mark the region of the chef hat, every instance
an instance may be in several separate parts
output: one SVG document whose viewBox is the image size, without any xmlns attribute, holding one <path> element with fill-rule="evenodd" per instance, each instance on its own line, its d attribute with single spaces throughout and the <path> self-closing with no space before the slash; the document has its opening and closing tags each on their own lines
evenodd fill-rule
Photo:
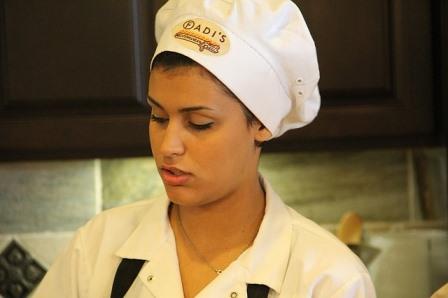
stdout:
<svg viewBox="0 0 448 298">
<path fill-rule="evenodd" d="M 275 137 L 282 135 L 287 130 L 304 126 L 311 122 L 317 115 L 320 105 L 320 96 L 318 88 L 319 72 L 315 45 L 302 15 L 297 6 L 289 0 L 169 0 L 158 12 L 156 16 L 155 33 L 158 44 L 154 57 L 158 54 L 165 51 L 177 52 L 190 58 L 207 69 L 229 88 Z"/>
</svg>

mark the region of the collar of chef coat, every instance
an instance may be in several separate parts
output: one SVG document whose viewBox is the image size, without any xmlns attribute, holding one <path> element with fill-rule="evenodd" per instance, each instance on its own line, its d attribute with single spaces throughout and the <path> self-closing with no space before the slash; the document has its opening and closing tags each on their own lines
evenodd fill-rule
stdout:
<svg viewBox="0 0 448 298">
<path fill-rule="evenodd" d="M 241 255 L 236 261 L 245 269 L 246 284 L 265 284 L 278 293 L 281 288 L 287 268 L 290 250 L 292 235 L 292 221 L 286 206 L 272 188 L 269 182 L 265 179 L 261 179 L 266 193 L 266 204 L 265 213 L 257 235 L 252 246 Z M 156 257 L 159 253 L 161 245 L 174 238 L 168 217 L 168 209 L 170 202 L 166 196 L 158 199 L 143 218 L 134 231 L 116 253 L 116 255 L 122 258 L 150 260 Z"/>
</svg>

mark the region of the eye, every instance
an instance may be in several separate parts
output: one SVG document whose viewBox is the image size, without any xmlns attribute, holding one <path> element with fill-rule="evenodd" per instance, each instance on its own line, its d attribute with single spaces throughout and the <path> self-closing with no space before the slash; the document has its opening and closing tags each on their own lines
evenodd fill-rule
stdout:
<svg viewBox="0 0 448 298">
<path fill-rule="evenodd" d="M 201 131 L 204 130 L 211 128 L 213 126 L 213 122 L 208 123 L 204 124 L 197 124 L 190 122 L 189 121 L 189 126 L 195 130 Z"/>
<path fill-rule="evenodd" d="M 162 124 L 166 123 L 169 120 L 166 118 L 160 117 L 153 114 L 151 114 L 150 119 L 150 121 L 153 121 L 157 123 Z"/>
</svg>

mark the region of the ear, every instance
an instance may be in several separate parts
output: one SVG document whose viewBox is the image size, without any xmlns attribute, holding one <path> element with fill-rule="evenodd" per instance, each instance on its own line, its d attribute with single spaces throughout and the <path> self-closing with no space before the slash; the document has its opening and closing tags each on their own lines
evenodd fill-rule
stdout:
<svg viewBox="0 0 448 298">
<path fill-rule="evenodd" d="M 254 123 L 255 134 L 254 136 L 256 141 L 262 143 L 272 138 L 272 134 L 264 125 L 259 122 L 258 121 L 255 125 Z"/>
</svg>

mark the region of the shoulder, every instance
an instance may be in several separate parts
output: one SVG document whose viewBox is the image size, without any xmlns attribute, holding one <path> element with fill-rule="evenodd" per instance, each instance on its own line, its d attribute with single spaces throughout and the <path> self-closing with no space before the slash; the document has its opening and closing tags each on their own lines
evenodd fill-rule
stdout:
<svg viewBox="0 0 448 298">
<path fill-rule="evenodd" d="M 95 216 L 86 223 L 83 228 L 85 229 L 102 228 L 108 227 L 113 228 L 117 226 L 121 226 L 130 227 L 137 225 L 145 215 L 151 207 L 155 205 L 158 198 L 142 200 L 136 202 L 121 206 L 116 207 L 103 211 Z"/>
<path fill-rule="evenodd" d="M 98 214 L 90 220 L 91 223 L 95 223 L 115 221 L 120 221 L 120 223 L 134 223 L 139 221 L 151 207 L 157 204 L 161 197 L 156 197 L 151 199 L 141 200 L 128 204 L 112 208 L 104 211 Z"/>
<path fill-rule="evenodd" d="M 133 203 L 109 209 L 100 213 L 95 216 L 79 229 L 77 233 L 83 243 L 85 248 L 92 247 L 98 248 L 105 243 L 112 249 L 117 249 L 133 232 L 148 215 L 160 202 L 164 198 L 160 197 L 156 197 L 156 198 L 138 201 Z"/>
<path fill-rule="evenodd" d="M 331 233 L 316 223 L 305 217 L 290 207 L 287 207 L 292 220 L 293 249 L 296 253 L 305 254 L 310 261 L 331 267 L 339 267 L 350 268 L 360 273 L 368 273 L 364 265 L 356 255 L 344 244 Z M 315 256 L 316 258 L 310 257 Z"/>
<path fill-rule="evenodd" d="M 358 257 L 344 244 L 340 241 L 331 233 L 312 221 L 303 216 L 291 208 L 287 207 L 292 220 L 292 230 L 291 257 L 294 261 L 292 266 L 297 266 L 296 270 L 300 271 L 299 276 L 306 280 L 306 284 L 318 292 L 325 293 L 330 296 L 323 295 L 322 297 L 347 297 L 335 295 L 338 292 L 344 292 L 361 293 L 357 297 L 375 297 L 374 290 L 367 269 Z"/>
</svg>

